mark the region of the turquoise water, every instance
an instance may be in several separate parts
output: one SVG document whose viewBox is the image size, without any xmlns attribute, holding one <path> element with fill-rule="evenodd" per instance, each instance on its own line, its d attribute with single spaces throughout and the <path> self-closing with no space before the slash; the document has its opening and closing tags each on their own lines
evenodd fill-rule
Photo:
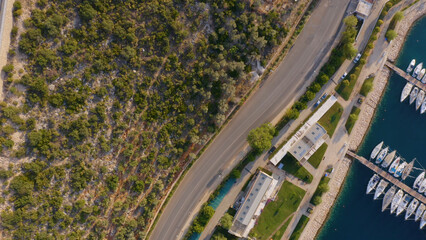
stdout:
<svg viewBox="0 0 426 240">
<path fill-rule="evenodd" d="M 229 178 L 231 179 L 228 179 L 220 190 L 218 195 L 211 201 L 210 200 L 209 206 L 214 207 L 212 208 L 216 210 L 218 206 L 219 206 L 223 199 L 230 190 L 235 182 L 235 179 L 233 178 Z"/>
<path fill-rule="evenodd" d="M 354 162 L 350 170 L 342 190 L 327 220 L 317 239 L 323 240 L 352 239 L 382 239 L 391 240 L 426 239 L 426 230 L 419 230 L 419 222 L 403 220 L 405 212 L 399 216 L 391 215 L 389 211 L 381 212 L 381 200 L 373 200 L 373 194 L 365 195 L 366 186 L 373 172 L 357 162 Z M 408 160 L 415 158 L 419 161 L 414 167 L 426 166 L 426 114 L 420 115 L 419 111 L 416 112 L 413 105 L 409 105 L 407 100 L 403 103 L 399 102 L 401 92 L 405 84 L 405 80 L 393 73 L 390 79 L 384 95 L 379 105 L 371 127 L 360 149 L 358 154 L 368 158 L 369 154 L 376 144 L 383 140 L 391 149 L 396 149 L 401 156 Z M 426 62 L 426 18 L 422 18 L 413 28 L 408 37 L 396 65 L 405 70 L 412 58 L 416 59 L 418 64 L 421 61 Z M 412 185 L 414 178 L 407 178 L 406 185 Z M 414 170 L 411 175 L 418 175 L 420 171 Z"/>
</svg>

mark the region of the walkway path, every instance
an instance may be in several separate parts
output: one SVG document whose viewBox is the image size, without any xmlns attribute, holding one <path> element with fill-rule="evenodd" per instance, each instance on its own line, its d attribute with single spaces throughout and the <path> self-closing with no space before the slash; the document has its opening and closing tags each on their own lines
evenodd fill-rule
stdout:
<svg viewBox="0 0 426 240">
<path fill-rule="evenodd" d="M 12 12 L 13 0 L 0 0 L 0 69 L 2 69 L 7 62 L 7 55 L 9 50 L 10 44 L 10 35 L 13 23 Z M 5 76 L 4 72 L 0 72 L 0 101 L 3 101 L 3 83 Z"/>
</svg>

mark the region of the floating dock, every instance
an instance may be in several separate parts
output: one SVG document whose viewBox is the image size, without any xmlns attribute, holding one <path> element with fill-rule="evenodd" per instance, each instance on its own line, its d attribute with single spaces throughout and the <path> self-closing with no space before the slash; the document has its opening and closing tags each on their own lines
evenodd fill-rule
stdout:
<svg viewBox="0 0 426 240">
<path fill-rule="evenodd" d="M 426 197 L 422 194 L 419 193 L 402 182 L 390 174 L 385 170 L 376 165 L 363 157 L 359 156 L 353 152 L 349 150 L 346 153 L 346 157 L 357 160 L 364 165 L 369 168 L 380 176 L 396 186 L 404 191 L 404 192 L 409 194 L 419 200 L 421 203 L 426 204 Z"/>
<path fill-rule="evenodd" d="M 424 84 L 420 81 L 410 75 L 410 74 L 394 65 L 393 63 L 388 60 L 385 63 L 385 64 L 388 68 L 392 70 L 400 76 L 402 77 L 412 84 L 420 89 L 421 89 L 426 92 L 426 84 Z"/>
</svg>

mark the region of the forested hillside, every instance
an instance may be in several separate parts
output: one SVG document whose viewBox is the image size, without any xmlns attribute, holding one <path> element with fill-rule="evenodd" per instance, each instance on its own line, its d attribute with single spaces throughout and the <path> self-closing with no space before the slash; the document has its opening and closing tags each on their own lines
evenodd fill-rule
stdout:
<svg viewBox="0 0 426 240">
<path fill-rule="evenodd" d="M 255 71 L 259 61 L 264 66 L 287 32 L 286 20 L 291 13 L 299 11 L 292 1 L 275 1 L 269 4 L 259 1 L 223 0 L 178 0 L 174 1 L 110 0 L 54 0 L 22 1 L 14 4 L 14 26 L 11 34 L 12 44 L 9 54 L 9 64 L 2 69 L 7 78 L 4 83 L 4 100 L 0 107 L 0 141 L 1 161 L 0 178 L 3 183 L 1 199 L 1 216 L 2 238 L 29 239 L 99 239 L 107 237 L 111 239 L 144 239 L 146 230 L 166 190 L 188 162 L 225 120 L 230 108 L 244 95 L 253 84 L 250 72 Z"/>
</svg>

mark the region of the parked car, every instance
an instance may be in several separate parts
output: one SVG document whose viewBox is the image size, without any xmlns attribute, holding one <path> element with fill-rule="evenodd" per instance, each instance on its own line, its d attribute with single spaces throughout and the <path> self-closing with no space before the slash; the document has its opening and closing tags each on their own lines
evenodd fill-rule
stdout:
<svg viewBox="0 0 426 240">
<path fill-rule="evenodd" d="M 329 95 L 326 93 L 324 94 L 323 95 L 318 101 L 317 101 L 313 107 L 314 108 L 315 108 Z"/>
<path fill-rule="evenodd" d="M 342 80 L 347 76 L 347 72 L 345 72 L 342 76 L 341 78 Z"/>
<path fill-rule="evenodd" d="M 362 54 L 358 53 L 354 60 L 354 63 L 356 63 L 360 60 L 361 56 L 361 55 Z"/>
<path fill-rule="evenodd" d="M 274 147 L 273 145 L 268 152 L 268 154 L 269 154 L 273 153 L 276 149 L 275 145 Z"/>
</svg>

